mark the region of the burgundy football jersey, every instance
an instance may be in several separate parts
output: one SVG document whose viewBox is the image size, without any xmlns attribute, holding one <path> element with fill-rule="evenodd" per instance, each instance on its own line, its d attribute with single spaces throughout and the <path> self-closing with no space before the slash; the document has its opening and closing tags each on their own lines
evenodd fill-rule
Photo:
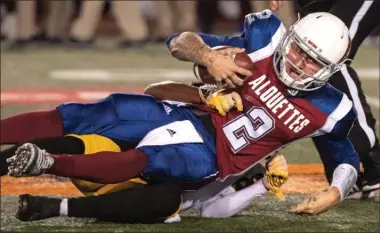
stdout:
<svg viewBox="0 0 380 233">
<path fill-rule="evenodd" d="M 288 90 L 278 78 L 273 63 L 273 56 L 267 58 L 256 62 L 253 72 L 253 76 L 246 79 L 242 87 L 237 90 L 243 100 L 244 112 L 233 111 L 229 112 L 226 117 L 222 117 L 213 110 L 212 118 L 216 131 L 216 149 L 219 172 L 221 179 L 230 174 L 240 173 L 261 160 L 275 151 L 298 139 L 318 134 L 331 133 L 331 128 L 326 128 L 335 119 L 329 119 L 329 112 L 324 111 L 319 103 L 322 101 L 330 102 L 334 109 L 339 107 L 340 115 L 345 115 L 351 110 L 352 104 L 346 96 L 338 95 L 328 87 L 311 93 L 306 97 L 299 97 L 291 95 Z M 340 98 L 336 106 L 336 98 Z"/>
</svg>

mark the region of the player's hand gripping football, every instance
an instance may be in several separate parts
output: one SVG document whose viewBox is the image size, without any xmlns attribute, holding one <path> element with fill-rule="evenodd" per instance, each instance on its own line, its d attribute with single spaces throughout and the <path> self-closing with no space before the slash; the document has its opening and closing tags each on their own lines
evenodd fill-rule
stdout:
<svg viewBox="0 0 380 233">
<path fill-rule="evenodd" d="M 268 190 L 269 191 L 275 194 L 278 198 L 282 200 L 284 199 L 284 195 L 280 189 L 283 184 L 288 180 L 288 167 L 285 158 L 282 153 L 278 152 L 276 152 L 276 154 L 269 160 L 267 162 L 265 167 L 266 171 L 263 180 L 264 185 Z"/>
<path fill-rule="evenodd" d="M 291 209 L 291 212 L 298 214 L 300 214 L 317 215 L 327 211 L 329 208 L 336 204 L 340 202 L 341 199 L 339 190 L 335 187 L 330 187 L 329 189 L 318 192 L 312 195 L 307 199 L 302 202 L 295 207 Z"/>
<path fill-rule="evenodd" d="M 202 102 L 211 107 L 217 110 L 220 115 L 222 116 L 226 116 L 226 113 L 235 108 L 239 111 L 242 111 L 243 109 L 242 99 L 238 93 L 234 91 L 232 92 L 228 92 L 228 93 L 224 90 L 218 90 L 218 88 L 212 85 L 205 85 L 199 88 L 199 94 L 202 101 Z"/>
<path fill-rule="evenodd" d="M 218 83 L 222 83 L 223 80 L 227 87 L 234 88 L 238 85 L 239 86 L 243 85 L 243 80 L 236 74 L 240 74 L 244 76 L 251 76 L 252 74 L 250 71 L 240 67 L 235 63 L 233 58 L 234 54 L 241 53 L 245 51 L 243 48 L 236 48 L 232 47 L 221 50 L 211 50 L 207 60 L 206 66 L 209 73 Z"/>
</svg>

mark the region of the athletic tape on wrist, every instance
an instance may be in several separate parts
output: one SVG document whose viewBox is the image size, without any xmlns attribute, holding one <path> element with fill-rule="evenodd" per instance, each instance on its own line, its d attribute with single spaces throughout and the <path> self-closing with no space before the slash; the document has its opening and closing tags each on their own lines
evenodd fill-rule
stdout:
<svg viewBox="0 0 380 233">
<path fill-rule="evenodd" d="M 344 200 L 347 196 L 355 184 L 357 179 L 357 172 L 355 168 L 352 165 L 348 164 L 340 164 L 334 171 L 333 175 L 333 179 L 331 184 L 330 187 L 334 187 L 338 188 L 339 192 L 340 192 L 341 200 Z"/>
</svg>

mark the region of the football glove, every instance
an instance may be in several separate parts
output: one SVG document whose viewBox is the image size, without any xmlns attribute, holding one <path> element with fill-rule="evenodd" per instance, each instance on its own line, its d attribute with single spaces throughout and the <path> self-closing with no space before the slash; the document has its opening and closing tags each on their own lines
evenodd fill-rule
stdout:
<svg viewBox="0 0 380 233">
<path fill-rule="evenodd" d="M 223 89 L 219 90 L 216 86 L 210 85 L 205 85 L 199 88 L 199 94 L 202 101 L 202 102 L 211 107 L 217 110 L 220 115 L 222 116 L 226 116 L 226 113 L 230 111 L 231 109 L 235 108 L 239 111 L 242 111 L 243 109 L 242 99 L 238 93 L 234 91 L 226 94 L 226 90 Z"/>
<path fill-rule="evenodd" d="M 280 189 L 283 184 L 288 180 L 288 167 L 286 161 L 284 157 L 280 152 L 276 152 L 276 154 L 266 162 L 265 170 L 266 168 L 265 174 L 263 180 L 264 186 L 271 192 L 280 199 L 282 200 L 284 199 L 284 195 Z"/>
</svg>

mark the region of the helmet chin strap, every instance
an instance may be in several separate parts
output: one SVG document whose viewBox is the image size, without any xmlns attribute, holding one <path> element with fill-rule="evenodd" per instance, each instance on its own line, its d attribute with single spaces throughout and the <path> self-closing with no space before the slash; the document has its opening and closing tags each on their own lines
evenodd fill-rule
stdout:
<svg viewBox="0 0 380 233">
<path fill-rule="evenodd" d="M 340 69 L 346 62 L 352 63 L 354 61 L 352 59 L 348 58 L 344 59 L 343 61 L 336 65 L 336 69 L 334 71 L 335 74 L 336 70 Z"/>
<path fill-rule="evenodd" d="M 298 11 L 297 16 L 297 21 L 290 26 L 289 28 L 291 31 L 294 27 L 294 25 L 295 25 L 300 21 L 301 17 L 300 13 Z"/>
</svg>

